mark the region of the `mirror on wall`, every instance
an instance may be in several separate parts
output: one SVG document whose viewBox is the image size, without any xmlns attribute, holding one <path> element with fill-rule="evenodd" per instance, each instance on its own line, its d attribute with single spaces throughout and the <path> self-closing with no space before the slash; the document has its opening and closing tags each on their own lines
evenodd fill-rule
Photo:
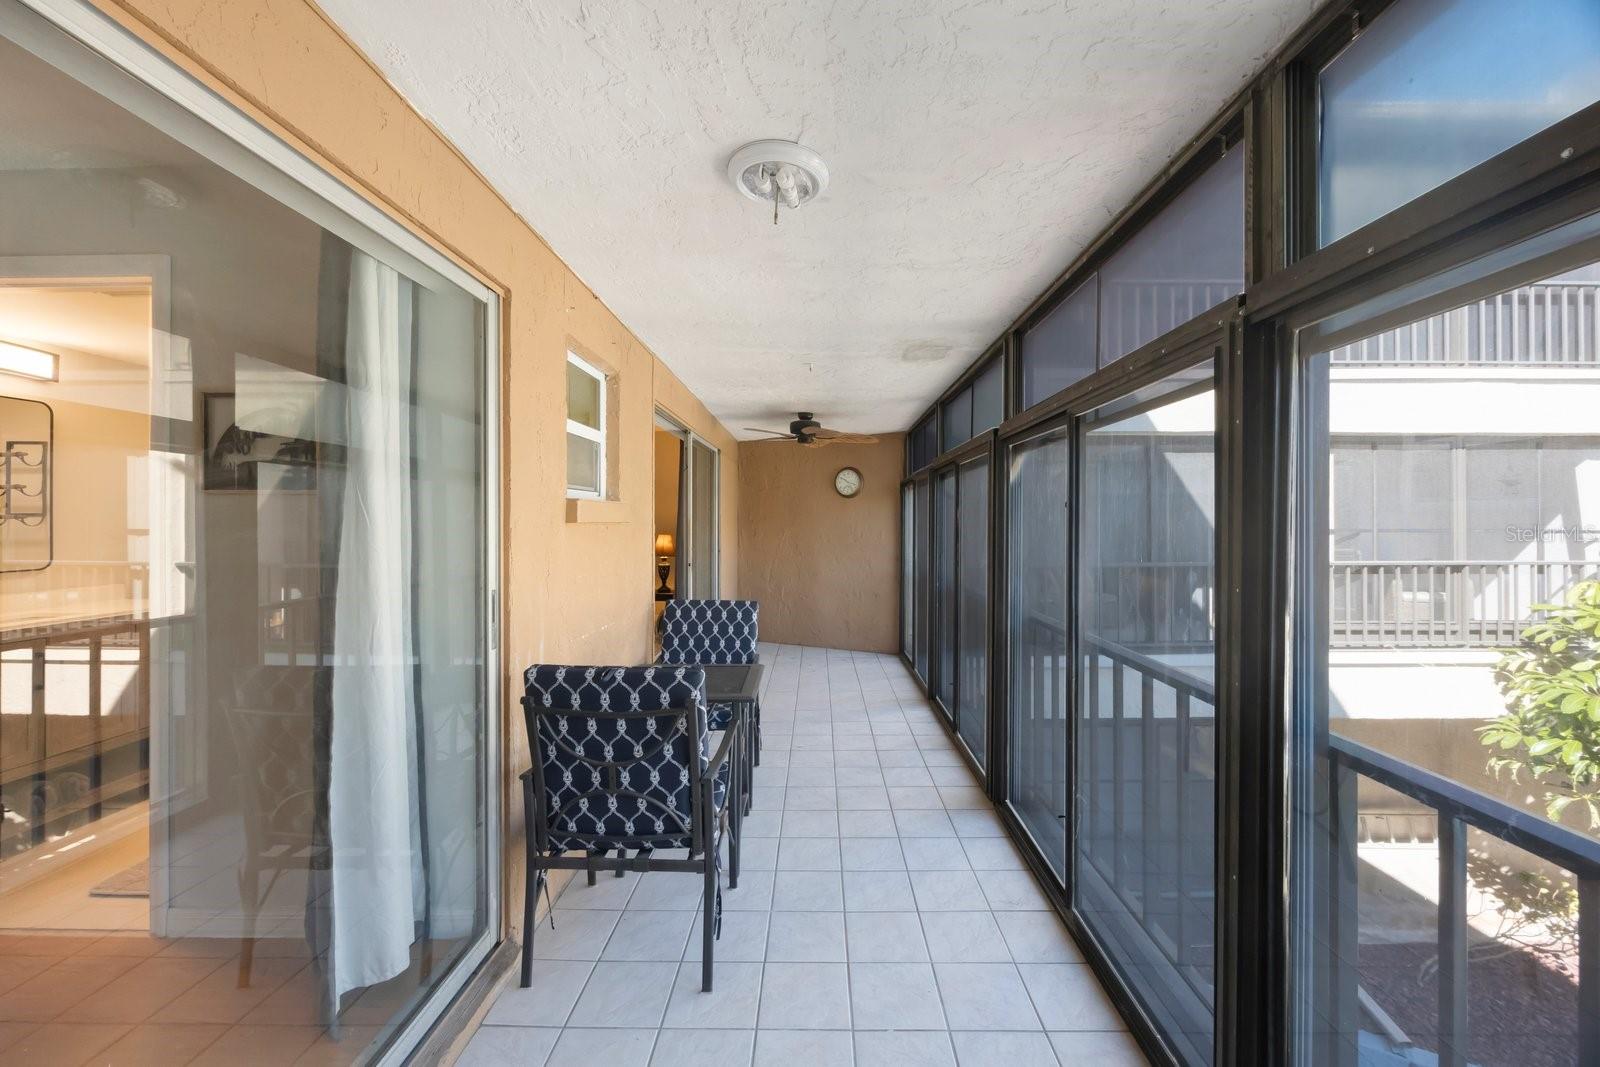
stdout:
<svg viewBox="0 0 1600 1067">
<path fill-rule="evenodd" d="M 47 403 L 0 395 L 0 485 L 0 572 L 39 571 L 51 565 L 53 544 L 51 508 L 53 443 L 53 413 Z"/>
</svg>

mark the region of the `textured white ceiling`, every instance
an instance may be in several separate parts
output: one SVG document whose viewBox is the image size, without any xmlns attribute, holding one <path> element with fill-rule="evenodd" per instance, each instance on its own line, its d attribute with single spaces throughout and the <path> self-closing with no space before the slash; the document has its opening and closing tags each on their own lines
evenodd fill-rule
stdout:
<svg viewBox="0 0 1600 1067">
<path fill-rule="evenodd" d="M 1068 0 L 1000 3 L 953 0 L 657 0 L 321 0 L 322 6 L 404 94 L 449 136 L 579 275 L 737 434 L 744 425 L 782 426 L 796 409 L 814 411 L 825 424 L 862 432 L 903 429 L 1238 89 L 1315 7 L 1315 0 Z M 772 225 L 770 212 L 738 195 L 725 176 L 726 160 L 742 144 L 762 137 L 795 139 L 821 152 L 833 175 L 824 197 Z"/>
</svg>

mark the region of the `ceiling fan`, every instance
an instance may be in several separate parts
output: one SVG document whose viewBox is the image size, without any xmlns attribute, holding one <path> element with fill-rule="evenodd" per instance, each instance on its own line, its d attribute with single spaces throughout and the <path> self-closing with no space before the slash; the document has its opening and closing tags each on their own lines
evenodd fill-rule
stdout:
<svg viewBox="0 0 1600 1067">
<path fill-rule="evenodd" d="M 838 443 L 870 444 L 878 442 L 878 437 L 823 428 L 810 412 L 797 412 L 798 418 L 790 423 L 788 433 L 753 427 L 744 427 L 747 431 L 767 434 L 777 438 L 793 440 L 803 446 L 820 446 Z"/>
</svg>

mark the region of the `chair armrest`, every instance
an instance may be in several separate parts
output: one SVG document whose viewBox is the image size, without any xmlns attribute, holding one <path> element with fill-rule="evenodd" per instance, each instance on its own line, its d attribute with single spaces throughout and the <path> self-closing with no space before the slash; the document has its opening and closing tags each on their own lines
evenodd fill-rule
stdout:
<svg viewBox="0 0 1600 1067">
<path fill-rule="evenodd" d="M 738 733 L 742 729 L 743 719 L 737 716 L 730 722 L 728 730 L 724 731 L 722 740 L 716 751 L 707 762 L 705 770 L 708 776 L 714 776 L 718 769 L 728 760 Z"/>
</svg>

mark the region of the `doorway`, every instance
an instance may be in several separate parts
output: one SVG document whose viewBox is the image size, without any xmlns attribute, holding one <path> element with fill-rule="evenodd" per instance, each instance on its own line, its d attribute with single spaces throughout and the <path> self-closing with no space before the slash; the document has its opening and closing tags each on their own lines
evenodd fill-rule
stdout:
<svg viewBox="0 0 1600 1067">
<path fill-rule="evenodd" d="M 655 592 L 658 619 L 667 600 L 678 599 L 715 599 L 719 592 L 719 505 L 720 454 L 717 449 L 664 412 L 657 411 L 655 431 L 655 540 L 653 545 L 658 581 Z"/>
</svg>

